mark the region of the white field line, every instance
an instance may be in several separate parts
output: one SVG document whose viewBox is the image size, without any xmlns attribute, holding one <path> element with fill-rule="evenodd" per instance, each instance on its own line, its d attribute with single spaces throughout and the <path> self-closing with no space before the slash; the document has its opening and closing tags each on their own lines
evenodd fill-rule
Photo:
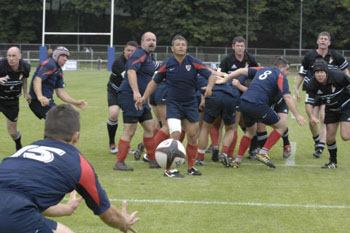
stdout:
<svg viewBox="0 0 350 233">
<path fill-rule="evenodd" d="M 285 166 L 293 166 L 297 165 L 295 163 L 296 145 L 296 142 L 290 142 L 291 148 L 291 154 L 289 158 L 287 160 L 286 158 Z"/>
<path fill-rule="evenodd" d="M 303 208 L 326 209 L 350 209 L 350 206 L 342 205 L 329 205 L 307 204 L 292 204 L 272 203 L 268 203 L 246 202 L 229 202 L 207 201 L 197 201 L 175 200 L 166 200 L 156 199 L 152 200 L 148 199 L 121 199 L 113 198 L 109 200 L 112 202 L 121 202 L 125 200 L 130 203 L 136 202 L 139 203 L 150 203 L 173 204 L 177 204 L 200 205 L 221 205 L 244 206 L 249 206 L 272 207 L 278 207 L 283 208 L 288 207 Z"/>
</svg>

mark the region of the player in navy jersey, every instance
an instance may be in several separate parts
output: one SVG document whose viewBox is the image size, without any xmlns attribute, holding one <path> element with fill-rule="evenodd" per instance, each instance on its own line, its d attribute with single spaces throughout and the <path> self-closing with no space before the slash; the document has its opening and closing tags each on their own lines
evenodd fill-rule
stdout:
<svg viewBox="0 0 350 233">
<path fill-rule="evenodd" d="M 215 78 L 209 70 L 203 65 L 201 61 L 191 56 L 186 54 L 187 50 L 187 41 L 182 35 L 176 35 L 172 40 L 171 47 L 173 54 L 173 56 L 165 60 L 161 65 L 154 79 L 149 83 L 145 92 L 141 99 L 137 101 L 135 106 L 139 109 L 142 109 L 143 105 L 147 100 L 150 95 L 155 89 L 159 83 L 165 80 L 168 90 L 166 102 L 167 106 L 167 121 L 170 133 L 170 137 L 179 140 L 181 133 L 181 121 L 184 120 L 184 123 L 188 142 L 186 150 L 188 158 L 188 175 L 202 175 L 199 171 L 193 167 L 198 147 L 197 140 L 199 125 L 199 120 L 200 120 L 197 101 L 195 97 L 197 80 L 198 74 L 202 75 L 204 78 L 209 79 L 205 96 L 211 96 L 211 90 L 215 82 Z M 170 177 L 184 177 L 178 173 L 174 174 L 170 171 L 165 171 L 163 175 Z"/>
<path fill-rule="evenodd" d="M 154 126 L 151 111 L 149 105 L 145 103 L 142 110 L 135 109 L 135 102 L 137 103 L 141 98 L 145 90 L 147 85 L 151 80 L 156 68 L 155 61 L 151 54 L 155 51 L 156 45 L 156 37 L 154 33 L 150 32 L 145 32 L 141 38 L 141 48 L 136 49 L 129 59 L 126 64 L 126 69 L 125 78 L 119 89 L 118 100 L 119 104 L 123 111 L 123 116 L 124 128 L 118 144 L 117 161 L 113 169 L 115 170 L 128 171 L 133 171 L 133 168 L 129 167 L 125 164 L 125 160 L 130 147 L 130 142 L 137 128 L 138 121 L 144 129 L 143 138 L 143 142 L 147 152 L 148 157 L 150 160 L 150 168 L 157 168 L 159 167 L 155 160 L 154 133 Z"/>
<path fill-rule="evenodd" d="M 270 160 L 268 153 L 272 146 L 276 143 L 286 130 L 287 126 L 285 121 L 281 120 L 274 110 L 270 108 L 269 103 L 275 96 L 279 94 L 282 96 L 289 108 L 296 118 L 297 122 L 301 125 L 305 125 L 305 120 L 298 112 L 289 91 L 288 81 L 286 77 L 289 73 L 289 66 L 288 61 L 282 58 L 278 58 L 273 67 L 265 68 L 257 70 L 253 68 L 245 69 L 247 68 L 240 69 L 241 75 L 250 76 L 252 72 L 255 73 L 254 77 L 247 91 L 241 96 L 240 109 L 242 113 L 245 124 L 247 128 L 244 136 L 242 137 L 234 166 L 239 166 L 242 160 L 243 155 L 249 146 L 252 138 L 256 133 L 257 121 L 261 122 L 274 128 L 274 129 L 270 134 L 264 146 L 256 156 L 256 160 L 257 160 L 272 168 L 276 168 Z M 230 75 L 221 80 L 218 82 L 224 82 L 231 79 Z M 235 74 L 231 74 L 232 77 Z"/>
<path fill-rule="evenodd" d="M 318 48 L 310 51 L 304 57 L 302 61 L 302 66 L 299 73 L 295 88 L 295 94 L 299 102 L 300 100 L 299 88 L 303 80 L 304 80 L 303 90 L 305 90 L 305 85 L 307 85 L 314 76 L 313 64 L 316 59 L 323 59 L 327 62 L 329 70 L 338 69 L 342 70 L 345 74 L 349 75 L 348 62 L 344 56 L 343 56 L 337 51 L 333 49 L 329 49 L 331 42 L 331 35 L 327 32 L 320 32 L 317 39 Z M 326 134 L 326 127 L 324 123 L 324 108 L 326 107 L 319 102 L 315 102 L 312 114 L 313 115 L 320 119 L 320 131 L 318 128 L 318 124 L 311 122 L 311 118 L 314 116 L 308 115 L 309 121 L 309 127 L 312 134 L 315 145 L 315 150 L 313 154 L 314 158 L 320 158 L 322 154 L 323 150 L 325 146 Z"/>
<path fill-rule="evenodd" d="M 131 54 L 134 53 L 138 46 L 137 42 L 133 41 L 129 41 L 124 48 L 123 54 L 114 61 L 112 65 L 112 70 L 109 81 L 107 85 L 107 90 L 108 108 L 109 116 L 107 122 L 107 127 L 109 138 L 109 142 L 110 152 L 114 154 L 118 152 L 118 150 L 115 144 L 115 137 L 118 126 L 118 118 L 120 110 L 118 100 L 118 96 L 117 92 L 124 78 L 122 73 L 125 71 L 125 65 Z"/>
<path fill-rule="evenodd" d="M 311 116 L 310 121 L 313 123 L 318 123 L 318 118 L 312 114 L 312 110 L 317 98 L 320 99 L 321 103 L 325 105 L 325 116 L 324 120 L 327 130 L 327 134 L 326 138 L 327 146 L 330 155 L 329 162 L 321 168 L 337 168 L 337 151 L 336 136 L 339 124 L 340 124 L 340 135 L 343 140 L 350 140 L 350 77 L 343 72 L 335 70 L 331 70 L 327 67 L 327 63 L 322 59 L 317 59 L 313 65 L 313 70 L 315 71 L 315 75 L 306 86 L 306 90 L 308 94 L 308 98 L 306 100 L 306 111 Z"/>
<path fill-rule="evenodd" d="M 39 232 L 74 232 L 66 226 L 43 216 L 51 217 L 68 216 L 73 214 L 83 199 L 94 214 L 99 216 L 104 223 L 125 232 L 129 230 L 136 232 L 132 225 L 139 220 L 136 216 L 137 212 L 128 215 L 125 201 L 121 212 L 110 203 L 106 193 L 101 186 L 93 168 L 76 147 L 79 139 L 80 131 L 80 115 L 72 106 L 66 104 L 52 107 L 48 112 L 45 124 L 44 140 L 40 140 L 24 147 L 11 156 L 4 159 L 0 165 L 0 233 Z M 74 191 L 66 204 L 60 203 L 66 194 Z M 77 199 L 75 191 L 83 197 Z"/>
<path fill-rule="evenodd" d="M 7 126 L 8 132 L 14 141 L 16 145 L 16 150 L 18 150 L 22 147 L 21 142 L 21 133 L 17 129 L 17 123 L 19 111 L 19 97 L 21 94 L 21 90 L 23 87 L 23 94 L 25 99 L 30 103 L 30 97 L 27 90 L 27 78 L 29 77 L 30 69 L 30 65 L 21 58 L 21 50 L 17 47 L 12 47 L 8 49 L 6 59 L 1 59 L 0 62 L 0 111 L 6 116 L 7 120 Z"/>
<path fill-rule="evenodd" d="M 56 105 L 53 99 L 53 94 L 55 90 L 57 96 L 63 101 L 67 103 L 72 104 L 77 107 L 81 109 L 85 109 L 88 105 L 86 101 L 82 100 L 76 100 L 70 97 L 64 89 L 65 84 L 63 78 L 63 74 L 62 67 L 68 59 L 69 54 L 69 50 L 61 45 L 54 50 L 52 58 L 46 60 L 39 64 L 33 76 L 31 83 L 30 89 L 30 93 L 32 100 L 30 104 L 30 107 L 34 114 L 40 119 L 46 118 L 46 114 L 48 110 L 52 107 Z"/>
</svg>

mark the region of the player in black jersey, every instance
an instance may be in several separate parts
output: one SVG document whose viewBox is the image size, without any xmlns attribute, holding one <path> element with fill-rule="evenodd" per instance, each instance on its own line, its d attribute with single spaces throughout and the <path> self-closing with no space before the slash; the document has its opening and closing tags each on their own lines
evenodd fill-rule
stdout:
<svg viewBox="0 0 350 233">
<path fill-rule="evenodd" d="M 124 48 L 123 54 L 118 57 L 112 64 L 112 70 L 109 81 L 107 85 L 107 92 L 108 104 L 109 116 L 107 122 L 107 127 L 108 131 L 109 139 L 110 152 L 114 154 L 118 152 L 118 149 L 115 144 L 115 137 L 118 126 L 118 118 L 120 110 L 118 100 L 118 96 L 117 92 L 124 78 L 123 72 L 125 71 L 125 65 L 130 55 L 135 52 L 138 46 L 137 42 L 133 41 L 129 41 Z"/>
<path fill-rule="evenodd" d="M 331 42 L 331 38 L 329 32 L 320 32 L 317 39 L 318 48 L 311 51 L 307 53 L 304 57 L 302 61 L 302 66 L 299 72 L 299 74 L 295 88 L 295 93 L 296 97 L 300 102 L 300 96 L 298 90 L 300 86 L 302 81 L 304 80 L 303 89 L 304 91 L 306 86 L 314 76 L 314 72 L 313 65 L 316 59 L 323 59 L 327 64 L 329 70 L 334 70 L 338 69 L 342 70 L 345 74 L 349 75 L 348 64 L 347 60 L 337 51 L 333 49 L 329 49 Z M 315 158 L 319 158 L 321 155 L 325 146 L 326 134 L 326 127 L 323 122 L 324 116 L 324 105 L 323 107 L 320 102 L 314 104 L 313 111 L 309 113 L 311 113 L 318 118 L 320 118 L 321 127 L 318 131 L 318 124 L 310 120 L 313 116 L 308 115 L 309 119 L 309 125 L 315 144 L 315 150 L 313 154 Z"/>
<path fill-rule="evenodd" d="M 312 114 L 312 106 L 316 103 L 316 99 L 319 99 L 321 103 L 325 105 L 325 116 L 324 121 L 327 131 L 326 139 L 328 150 L 330 154 L 329 163 L 325 164 L 322 168 L 337 168 L 337 153 L 336 136 L 338 127 L 340 122 L 340 135 L 343 140 L 350 140 L 350 77 L 343 72 L 335 70 L 329 70 L 327 67 L 327 63 L 322 59 L 317 59 L 313 65 L 315 75 L 313 79 L 312 78 L 306 87 L 308 95 L 306 102 L 306 107 L 307 113 L 311 116 L 310 121 L 315 124 L 319 121 L 317 117 Z"/>
<path fill-rule="evenodd" d="M 23 87 L 23 93 L 26 100 L 30 103 L 30 96 L 27 90 L 27 78 L 29 77 L 30 69 L 30 65 L 21 58 L 21 50 L 17 47 L 12 47 L 8 49 L 6 59 L 1 59 L 0 62 L 0 111 L 6 116 L 7 120 L 7 124 L 8 132 L 16 144 L 16 150 L 18 150 L 22 147 L 21 142 L 21 133 L 17 129 L 17 124 L 19 109 L 19 97 L 21 94 L 21 90 Z"/>
</svg>

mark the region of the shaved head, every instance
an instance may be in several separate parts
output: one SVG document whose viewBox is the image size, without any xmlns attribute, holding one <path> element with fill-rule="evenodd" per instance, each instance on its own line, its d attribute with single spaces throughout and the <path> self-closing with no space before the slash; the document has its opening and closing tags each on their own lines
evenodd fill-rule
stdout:
<svg viewBox="0 0 350 233">
<path fill-rule="evenodd" d="M 7 54 L 7 60 L 10 66 L 15 70 L 17 70 L 19 65 L 19 61 L 21 58 L 21 52 L 19 48 L 17 47 L 12 47 L 8 49 Z"/>
</svg>

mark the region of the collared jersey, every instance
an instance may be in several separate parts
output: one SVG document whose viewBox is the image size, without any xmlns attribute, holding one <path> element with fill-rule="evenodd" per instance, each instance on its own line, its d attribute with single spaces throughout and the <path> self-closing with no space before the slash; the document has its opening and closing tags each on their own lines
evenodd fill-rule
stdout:
<svg viewBox="0 0 350 233">
<path fill-rule="evenodd" d="M 332 111 L 337 111 L 342 109 L 346 105 L 350 104 L 350 95 L 349 91 L 350 87 L 350 78 L 344 72 L 336 70 L 328 70 L 327 75 L 327 81 L 325 86 L 318 82 L 316 78 L 311 79 L 310 83 L 307 85 L 307 89 L 308 96 L 305 103 L 314 104 L 315 102 L 315 98 L 317 97 L 321 98 L 321 102 L 326 105 L 326 109 Z"/>
<path fill-rule="evenodd" d="M 0 165 L 0 190 L 8 190 L 20 193 L 25 196 L 36 205 L 39 211 L 41 212 L 52 206 L 58 204 L 64 197 L 68 193 L 75 190 L 83 197 L 88 207 L 97 215 L 101 214 L 109 208 L 110 204 L 106 194 L 99 182 L 96 174 L 93 168 L 77 149 L 73 146 L 67 143 L 50 139 L 37 141 L 24 147 L 11 156 L 4 159 Z"/>
<path fill-rule="evenodd" d="M 126 64 L 126 68 L 125 69 L 126 71 L 124 80 L 121 85 L 119 90 L 122 91 L 132 92 L 129 81 L 128 77 L 127 72 L 129 69 L 133 69 L 136 71 L 137 77 L 137 82 L 140 94 L 143 95 L 148 83 L 150 82 L 154 73 L 156 69 L 156 63 L 152 56 L 143 49 L 142 48 L 138 48 L 129 58 Z"/>
<path fill-rule="evenodd" d="M 229 54 L 221 61 L 220 66 L 222 72 L 230 73 L 240 68 L 256 67 L 259 65 L 258 64 L 254 56 L 251 54 L 245 51 L 243 60 L 241 61 L 237 60 L 234 52 L 230 54 Z"/>
<path fill-rule="evenodd" d="M 0 83 L 0 99 L 3 100 L 12 100 L 17 99 L 21 95 L 21 91 L 23 83 L 23 79 L 29 77 L 30 69 L 30 64 L 29 64 L 22 59 L 19 60 L 19 66 L 17 70 L 15 71 L 12 69 L 7 60 L 8 59 L 1 59 L 0 62 L 0 77 L 8 77 L 7 81 L 3 83 Z"/>
<path fill-rule="evenodd" d="M 154 81 L 159 84 L 164 78 L 168 89 L 167 100 L 172 100 L 180 102 L 185 102 L 193 100 L 196 94 L 197 80 L 199 74 L 207 79 L 211 76 L 211 71 L 204 66 L 200 60 L 189 55 L 186 55 L 183 61 L 179 63 L 174 56 L 167 59 L 161 64 L 157 74 L 154 76 Z"/>
<path fill-rule="evenodd" d="M 260 69 L 250 68 L 248 70 L 248 76 L 252 76 L 254 73 L 254 77 L 249 87 L 246 92 L 244 92 L 241 98 L 253 103 L 264 104 L 269 105 L 278 94 L 282 96 L 290 93 L 289 88 L 288 81 L 285 75 L 278 69 L 274 67 L 268 67 Z"/>
<path fill-rule="evenodd" d="M 322 59 L 327 62 L 328 66 L 328 70 L 336 70 L 338 69 L 343 70 L 347 68 L 348 66 L 348 62 L 344 56 L 343 56 L 337 51 L 333 49 L 329 49 L 328 52 L 325 57 L 323 57 L 319 54 L 317 53 L 316 49 L 313 50 L 308 52 L 304 57 L 302 61 L 302 67 L 299 72 L 299 74 L 303 76 L 307 76 L 310 78 L 314 76 L 313 63 L 318 59 Z"/>
<path fill-rule="evenodd" d="M 53 58 L 50 58 L 46 60 L 39 64 L 33 76 L 31 83 L 30 90 L 30 94 L 32 98 L 33 99 L 37 99 L 37 97 L 34 91 L 33 86 L 33 81 L 34 81 L 36 77 L 40 77 L 42 80 L 42 95 L 50 99 L 53 99 L 53 95 L 54 89 L 59 88 L 64 88 L 65 85 L 63 77 L 63 73 L 62 69 L 58 65 Z"/>
</svg>

